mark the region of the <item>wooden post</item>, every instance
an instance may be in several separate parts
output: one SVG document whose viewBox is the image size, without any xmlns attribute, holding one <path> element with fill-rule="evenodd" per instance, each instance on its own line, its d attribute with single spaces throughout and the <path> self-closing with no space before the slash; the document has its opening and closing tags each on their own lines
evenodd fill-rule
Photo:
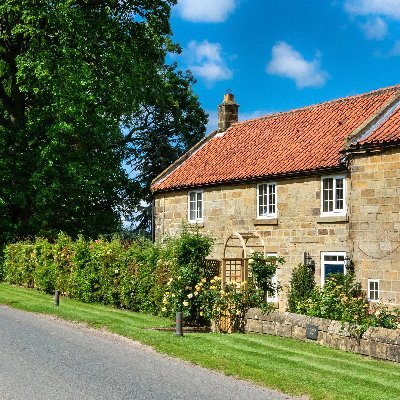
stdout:
<svg viewBox="0 0 400 400">
<path fill-rule="evenodd" d="M 221 281 L 221 287 L 223 288 L 225 287 L 226 279 L 226 260 L 224 259 L 222 260 L 222 264 Z"/>
</svg>

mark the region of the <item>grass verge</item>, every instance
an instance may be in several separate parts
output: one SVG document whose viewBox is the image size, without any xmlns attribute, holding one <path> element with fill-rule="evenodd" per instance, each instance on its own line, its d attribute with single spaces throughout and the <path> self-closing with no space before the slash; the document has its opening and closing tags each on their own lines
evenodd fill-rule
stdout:
<svg viewBox="0 0 400 400">
<path fill-rule="evenodd" d="M 311 399 L 382 400 L 400 399 L 400 364 L 370 359 L 362 356 L 323 347 L 314 343 L 308 343 L 268 335 L 246 334 L 233 334 L 229 335 L 217 334 L 192 333 L 179 338 L 170 332 L 152 330 L 148 328 L 172 326 L 172 321 L 163 318 L 120 310 L 96 304 L 85 304 L 69 299 L 60 298 L 60 307 L 53 306 L 53 297 L 36 291 L 0 284 L 0 304 L 5 304 L 22 310 L 53 315 L 66 320 L 84 322 L 91 326 L 105 328 L 112 332 L 134 339 L 151 346 L 160 352 L 189 361 L 198 365 L 220 371 L 225 374 L 248 380 L 293 395 L 308 394 Z"/>
</svg>

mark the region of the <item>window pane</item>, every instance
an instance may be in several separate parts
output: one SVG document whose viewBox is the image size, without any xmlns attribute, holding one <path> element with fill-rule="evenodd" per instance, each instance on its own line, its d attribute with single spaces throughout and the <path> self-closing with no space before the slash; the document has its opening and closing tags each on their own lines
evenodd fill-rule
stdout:
<svg viewBox="0 0 400 400">
<path fill-rule="evenodd" d="M 275 184 L 272 184 L 268 185 L 269 196 L 268 197 L 269 202 L 268 207 L 268 213 L 271 214 L 275 214 L 276 210 L 276 188 Z"/>
<path fill-rule="evenodd" d="M 191 205 L 190 209 L 190 213 L 189 220 L 191 221 L 195 221 L 196 219 L 196 212 L 193 204 L 195 204 L 191 202 L 190 205 Z"/>
<path fill-rule="evenodd" d="M 197 219 L 202 219 L 202 192 L 197 192 Z"/>
<path fill-rule="evenodd" d="M 266 216 L 268 212 L 268 205 L 267 207 L 268 202 L 267 189 L 267 185 L 265 184 L 263 184 L 258 186 L 259 194 L 258 198 L 259 204 L 259 216 Z"/>
<path fill-rule="evenodd" d="M 325 279 L 327 278 L 329 274 L 341 273 L 344 274 L 344 265 L 336 264 L 328 264 L 328 263 L 324 265 L 325 267 L 325 275 L 324 273 Z"/>
<path fill-rule="evenodd" d="M 323 212 L 332 212 L 333 210 L 333 178 L 326 178 L 324 179 L 323 180 L 323 194 L 322 192 L 323 198 Z"/>
<path fill-rule="evenodd" d="M 336 209 L 339 210 L 343 210 L 344 208 L 344 179 L 342 178 L 338 179 L 336 179 Z"/>
<path fill-rule="evenodd" d="M 336 255 L 325 255 L 324 257 L 324 261 L 338 261 L 338 256 Z"/>
</svg>

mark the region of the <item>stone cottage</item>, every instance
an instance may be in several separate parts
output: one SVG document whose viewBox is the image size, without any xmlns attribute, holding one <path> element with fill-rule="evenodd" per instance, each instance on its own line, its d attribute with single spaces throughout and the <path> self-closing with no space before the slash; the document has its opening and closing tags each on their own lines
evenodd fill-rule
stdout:
<svg viewBox="0 0 400 400">
<path fill-rule="evenodd" d="M 286 262 L 278 269 L 276 279 L 285 289 L 273 299 L 284 310 L 286 297 L 285 287 L 289 284 L 292 269 L 302 262 L 315 269 L 315 281 L 322 285 L 330 272 L 345 272 L 353 267 L 357 277 L 371 300 L 400 306 L 400 85 L 286 112 L 281 112 L 238 123 L 238 106 L 232 94 L 227 94 L 219 108 L 218 129 L 210 134 L 155 179 L 152 186 L 155 197 L 155 234 L 157 238 L 178 232 L 183 222 L 198 226 L 201 231 L 216 238 L 212 258 L 224 260 L 223 275 L 235 279 L 245 279 L 246 258 L 250 249 L 284 257 Z"/>
</svg>

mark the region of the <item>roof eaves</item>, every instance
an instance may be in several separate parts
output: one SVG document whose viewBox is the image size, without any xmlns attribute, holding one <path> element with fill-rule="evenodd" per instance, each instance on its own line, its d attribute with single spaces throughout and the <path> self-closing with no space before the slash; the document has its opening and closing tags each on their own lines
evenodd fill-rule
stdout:
<svg viewBox="0 0 400 400">
<path fill-rule="evenodd" d="M 280 173 L 275 174 L 254 176 L 243 178 L 235 178 L 229 179 L 210 182 L 201 183 L 197 183 L 178 185 L 161 189 L 162 190 L 154 190 L 157 192 L 169 192 L 179 190 L 199 188 L 216 186 L 221 185 L 231 185 L 241 183 L 260 181 L 275 179 L 281 179 L 283 180 L 296 178 L 301 177 L 311 176 L 336 173 L 345 171 L 348 168 L 342 163 L 336 166 L 330 167 L 316 168 L 308 170 L 303 170 Z"/>
<path fill-rule="evenodd" d="M 395 147 L 398 148 L 399 144 L 399 140 L 395 139 L 388 141 L 371 142 L 363 144 L 357 143 L 354 144 L 350 147 L 343 151 L 347 154 L 353 154 L 360 153 L 373 152 L 382 151 L 386 149 Z"/>
</svg>

